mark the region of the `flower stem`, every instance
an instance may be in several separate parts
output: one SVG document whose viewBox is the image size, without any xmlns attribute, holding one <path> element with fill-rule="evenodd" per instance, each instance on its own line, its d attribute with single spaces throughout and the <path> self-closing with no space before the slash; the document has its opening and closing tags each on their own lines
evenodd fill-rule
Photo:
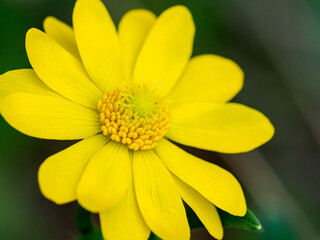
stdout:
<svg viewBox="0 0 320 240">
<path fill-rule="evenodd" d="M 76 217 L 76 226 L 81 235 L 86 235 L 92 231 L 93 230 L 92 217 L 92 213 L 86 210 L 82 207 L 79 205 L 78 205 Z"/>
</svg>

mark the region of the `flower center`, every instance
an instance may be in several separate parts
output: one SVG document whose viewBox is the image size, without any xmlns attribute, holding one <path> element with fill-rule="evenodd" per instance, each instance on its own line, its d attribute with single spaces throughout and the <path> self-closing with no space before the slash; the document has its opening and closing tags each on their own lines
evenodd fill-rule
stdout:
<svg viewBox="0 0 320 240">
<path fill-rule="evenodd" d="M 102 99 L 99 100 L 98 107 L 100 114 L 100 120 L 102 124 L 101 129 L 104 135 L 109 136 L 114 141 L 128 145 L 129 148 L 133 150 L 145 150 L 154 148 L 159 140 L 167 133 L 171 125 L 171 114 L 163 100 L 147 87 L 139 85 L 126 85 L 124 87 L 105 93 Z"/>
</svg>

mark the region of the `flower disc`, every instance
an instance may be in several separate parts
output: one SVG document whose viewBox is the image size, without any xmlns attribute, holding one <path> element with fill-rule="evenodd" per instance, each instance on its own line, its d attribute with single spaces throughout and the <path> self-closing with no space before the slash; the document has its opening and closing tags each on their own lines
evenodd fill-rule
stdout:
<svg viewBox="0 0 320 240">
<path fill-rule="evenodd" d="M 145 150 L 154 148 L 159 140 L 166 134 L 171 125 L 171 115 L 165 103 L 162 99 L 147 88 L 138 85 L 134 86 L 129 85 L 119 89 L 105 93 L 102 99 L 99 100 L 98 109 L 100 112 L 100 120 L 102 125 L 101 129 L 104 135 L 109 136 L 114 141 L 129 145 L 127 146 L 133 150 Z"/>
</svg>

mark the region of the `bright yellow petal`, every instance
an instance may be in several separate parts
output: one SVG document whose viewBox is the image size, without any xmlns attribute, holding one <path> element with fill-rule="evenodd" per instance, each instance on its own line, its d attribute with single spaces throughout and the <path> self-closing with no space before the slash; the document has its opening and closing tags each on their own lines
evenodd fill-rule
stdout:
<svg viewBox="0 0 320 240">
<path fill-rule="evenodd" d="M 38 138 L 66 140 L 87 138 L 101 131 L 100 129 L 99 114 L 90 109 L 81 106 L 57 95 L 57 96 L 36 95 L 25 93 L 14 93 L 2 99 L 0 103 L 0 112 L 5 119 L 12 127 L 25 134 Z"/>
<path fill-rule="evenodd" d="M 39 78 L 52 89 L 69 99 L 84 106 L 96 109 L 97 103 L 103 94 L 94 84 L 89 78 L 83 66 L 79 60 L 63 48 L 46 34 L 36 29 L 30 29 L 27 34 L 26 39 L 26 47 L 29 60 Z"/>
<path fill-rule="evenodd" d="M 151 85 L 151 87 L 158 89 L 159 87 L 163 92 L 163 94 L 167 94 L 176 82 L 182 73 L 192 53 L 193 41 L 195 30 L 195 28 L 192 17 L 188 9 L 183 6 L 176 6 L 168 9 L 162 13 L 156 21 L 149 33 L 142 48 L 137 60 L 134 72 L 134 81 L 139 82 L 145 82 Z"/>
<path fill-rule="evenodd" d="M 106 92 L 112 90 L 118 86 L 119 82 L 123 80 L 123 65 L 119 39 L 117 33 L 115 26 L 111 18 L 102 1 L 98 0 L 78 0 L 76 3 L 73 14 L 73 24 L 75 36 L 81 57 L 86 68 L 93 81 L 98 85 L 103 92 Z"/>
<path fill-rule="evenodd" d="M 240 185 L 234 176 L 227 171 L 214 164 L 202 160 L 192 155 L 187 153 L 167 140 L 163 139 L 158 142 L 158 144 L 155 149 L 157 154 L 167 167 L 173 173 L 186 183 L 195 189 L 216 206 L 234 215 L 240 216 L 244 216 L 246 212 L 246 202 Z"/>
<path fill-rule="evenodd" d="M 101 135 L 96 135 L 81 141 L 62 151 L 46 159 L 41 165 L 39 169 L 38 176 L 39 185 L 42 193 L 45 197 L 58 204 L 64 204 L 76 200 L 76 191 L 78 183 L 87 163 L 94 153 L 102 147 L 108 140 L 104 135 L 100 134 Z"/>
<path fill-rule="evenodd" d="M 111 239 L 118 240 L 116 239 L 127 240 L 146 240 L 150 234 L 150 228 L 146 224 L 142 216 L 137 204 L 136 196 L 134 190 L 133 181 L 130 185 L 127 193 L 123 200 L 117 205 L 109 210 L 100 213 L 100 219 L 102 232 L 105 239 Z"/>
<path fill-rule="evenodd" d="M 173 239 L 177 240 L 186 239 L 190 240 L 190 232 L 184 207 L 177 188 L 170 173 L 158 157 L 153 151 L 138 151 L 133 153 L 133 165 L 134 183 L 139 207 L 146 222 L 153 232 L 162 239 Z"/>
<path fill-rule="evenodd" d="M 223 227 L 221 222 L 220 217 L 215 206 L 211 203 L 195 190 L 191 187 L 182 181 L 177 177 L 173 175 L 175 181 L 179 189 L 180 194 L 183 199 L 193 210 L 195 212 L 210 234 L 217 239 L 222 239 L 223 235 Z"/>
<path fill-rule="evenodd" d="M 0 75 L 0 100 L 6 96 L 13 93 L 18 92 L 24 92 L 33 94 L 44 95 L 57 95 L 40 80 L 32 69 L 22 69 L 10 71 Z"/>
<path fill-rule="evenodd" d="M 177 106 L 183 104 L 195 102 L 207 102 L 216 103 L 229 101 L 231 99 L 239 92 L 243 85 L 243 81 L 244 75 L 241 69 L 237 64 L 230 60 L 216 55 L 201 55 L 191 59 L 184 72 L 181 78 L 172 90 L 168 97 L 173 106 Z"/>
<path fill-rule="evenodd" d="M 238 153 L 250 151 L 270 140 L 274 133 L 274 129 L 271 123 L 263 114 L 258 111 L 240 104 L 235 103 L 221 104 L 199 103 L 193 103 L 180 106 L 176 108 L 172 109 L 173 123 L 166 137 L 182 144 L 203 149 L 226 153 Z"/>
<path fill-rule="evenodd" d="M 147 10 L 140 9 L 136 9 L 128 12 L 124 15 L 120 22 L 119 27 L 119 37 L 122 49 L 123 54 L 124 68 L 126 79 L 131 80 L 132 76 L 133 69 L 135 65 L 136 59 L 143 43 L 144 43 L 146 37 L 155 21 L 156 17 L 153 13 Z"/>
<path fill-rule="evenodd" d="M 65 23 L 59 20 L 54 17 L 48 16 L 44 21 L 44 29 L 47 34 L 65 49 L 77 58 L 80 59 L 79 51 L 78 50 L 75 39 L 73 31 L 71 27 Z"/>
<path fill-rule="evenodd" d="M 130 158 L 128 148 L 124 145 L 111 141 L 95 154 L 89 162 L 83 175 L 82 176 L 77 189 L 77 198 L 80 204 L 87 209 L 93 212 L 100 212 L 116 205 L 123 199 L 127 191 L 132 178 L 132 162 Z"/>
</svg>

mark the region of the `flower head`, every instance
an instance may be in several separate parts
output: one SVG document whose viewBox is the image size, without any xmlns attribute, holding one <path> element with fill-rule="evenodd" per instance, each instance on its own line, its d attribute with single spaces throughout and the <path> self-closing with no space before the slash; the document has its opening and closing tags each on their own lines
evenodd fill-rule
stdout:
<svg viewBox="0 0 320 240">
<path fill-rule="evenodd" d="M 228 103 L 242 87 L 243 73 L 233 61 L 211 54 L 191 58 L 195 28 L 190 12 L 183 6 L 170 7 L 158 17 L 146 10 L 133 10 L 124 15 L 117 30 L 102 2 L 98 0 L 78 0 L 73 11 L 73 29 L 51 16 L 44 21 L 45 32 L 31 28 L 26 35 L 26 46 L 28 57 L 33 68 L 11 71 L 0 76 L 0 112 L 7 122 L 16 129 L 28 135 L 39 138 L 65 140 L 83 139 L 72 146 L 46 159 L 39 169 L 39 185 L 44 196 L 58 204 L 62 204 L 77 200 L 86 209 L 100 214 L 103 235 L 107 239 L 147 239 L 151 231 L 163 239 L 190 239 L 190 232 L 184 207 L 183 200 L 195 211 L 212 236 L 220 240 L 223 235 L 223 229 L 216 207 L 238 216 L 243 216 L 247 210 L 244 196 L 240 185 L 232 175 L 223 169 L 189 154 L 175 145 L 170 140 L 189 146 L 226 153 L 236 153 L 249 151 L 268 141 L 272 137 L 274 130 L 268 119 L 258 111 L 237 103 Z"/>
</svg>

